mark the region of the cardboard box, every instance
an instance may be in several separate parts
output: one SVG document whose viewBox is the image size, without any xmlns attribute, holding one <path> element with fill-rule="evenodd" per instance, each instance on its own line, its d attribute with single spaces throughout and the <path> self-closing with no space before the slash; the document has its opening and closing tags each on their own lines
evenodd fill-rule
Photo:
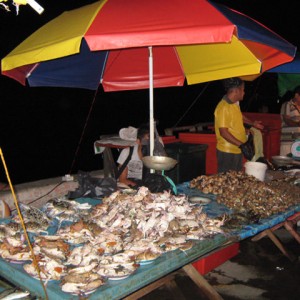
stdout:
<svg viewBox="0 0 300 300">
<path fill-rule="evenodd" d="M 239 251 L 239 243 L 235 243 L 228 246 L 226 246 L 220 249 L 218 249 L 208 254 L 192 264 L 197 270 L 200 274 L 204 275 L 211 271 L 231 258 L 237 255 Z"/>
</svg>

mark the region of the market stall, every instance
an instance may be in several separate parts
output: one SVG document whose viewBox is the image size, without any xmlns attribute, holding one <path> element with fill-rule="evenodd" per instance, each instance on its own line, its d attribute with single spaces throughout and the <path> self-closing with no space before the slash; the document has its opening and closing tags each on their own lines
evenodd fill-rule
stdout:
<svg viewBox="0 0 300 300">
<path fill-rule="evenodd" d="M 166 280 L 170 274 L 176 270 L 183 268 L 192 279 L 202 288 L 208 285 L 209 292 L 213 293 L 205 279 L 193 268 L 192 264 L 205 256 L 209 256 L 214 250 L 222 248 L 224 245 L 233 241 L 242 240 L 249 237 L 253 237 L 287 220 L 295 214 L 300 212 L 300 204 L 289 207 L 284 211 L 270 216 L 261 220 L 257 223 L 248 225 L 225 232 L 220 229 L 220 233 L 208 235 L 200 240 L 193 241 L 192 247 L 165 252 L 156 259 L 146 264 L 141 263 L 139 267 L 129 276 L 123 279 L 118 280 L 108 279 L 104 284 L 88 295 L 89 299 L 120 299 L 130 295 L 134 296 L 134 292 L 149 288 L 150 285 L 159 280 Z M 22 263 L 9 262 L 0 258 L 0 275 L 16 285 L 29 290 L 34 295 L 45 298 L 44 291 L 38 279 L 34 278 L 25 272 Z M 218 203 L 215 195 L 211 194 L 205 194 L 210 199 L 205 205 L 201 206 L 201 210 L 211 219 L 230 214 L 231 210 L 225 205 Z M 46 288 L 49 299 L 78 299 L 80 295 L 74 295 L 62 291 L 60 280 L 51 280 L 47 282 Z M 194 197 L 201 197 L 205 196 L 200 190 L 190 187 L 190 182 L 177 185 L 178 192 L 187 195 L 189 198 Z M 93 199 L 82 198 L 75 201 L 82 204 L 87 203 L 95 207 L 102 201 Z M 52 234 L 57 230 L 53 227 L 47 229 Z M 2 222 L 8 222 L 7 219 Z"/>
<path fill-rule="evenodd" d="M 90 299 L 120 299 L 158 280 L 180 268 L 184 269 L 199 286 L 201 282 L 206 282 L 202 277 L 190 264 L 202 256 L 221 246 L 229 241 L 229 237 L 221 234 L 210 234 L 209 238 L 201 240 L 195 240 L 190 244 L 182 244 L 183 248 L 179 249 L 176 248 L 161 252 L 158 258 L 151 261 L 143 261 L 139 262 L 139 267 L 129 276 L 124 276 L 120 278 L 108 277 L 107 281 L 89 296 Z M 22 256 L 21 260 L 15 260 L 5 257 L 2 251 L 1 254 L 4 259 L 0 259 L 0 274 L 12 283 L 25 289 L 29 289 L 32 294 L 40 297 L 45 298 L 45 293 L 37 275 L 28 274 L 25 266 L 29 262 Z M 62 282 L 49 277 L 45 282 L 47 293 L 49 299 L 74 299 L 82 295 L 77 293 L 67 293 L 62 291 Z M 43 245 L 48 244 L 56 239 L 65 227 L 58 224 L 51 224 L 47 229 L 48 235 L 42 236 Z M 101 211 L 101 200 L 90 199 L 86 198 L 80 198 L 75 201 L 83 208 L 87 208 L 90 204 L 94 209 L 99 205 Z M 80 248 L 83 244 L 87 244 L 93 238 L 88 235 L 88 240 L 73 242 L 69 235 L 67 243 L 74 246 L 72 250 Z M 181 208 L 187 208 L 190 213 L 190 206 L 187 207 L 186 197 L 183 194 L 175 199 L 183 201 L 183 205 L 177 207 Z M 11 223 L 12 219 L 3 219 L 1 229 L 8 228 Z M 55 210 L 67 204 L 58 200 L 59 205 L 50 213 L 53 215 Z M 33 240 L 36 248 L 41 232 L 37 236 L 33 236 Z M 49 211 L 49 206 L 53 207 L 53 202 L 49 202 L 45 206 L 45 211 Z M 97 252 L 104 244 L 97 244 Z M 142 193 L 136 195 L 140 197 L 146 191 L 143 189 Z M 3 250 L 6 243 L 2 242 L 1 249 Z M 112 211 L 105 210 L 105 214 L 110 214 Z M 97 214 L 99 221 L 104 219 Z M 94 210 L 88 215 L 91 216 L 96 211 Z M 168 194 L 162 194 L 162 196 L 171 196 Z M 144 229 L 145 235 L 149 233 Z M 107 259 L 109 253 L 103 258 Z M 39 250 L 39 255 L 44 252 Z M 16 215 L 12 218 L 16 221 Z M 34 210 L 35 214 L 40 213 Z M 58 245 L 62 244 L 61 239 Z M 160 201 L 158 205 L 163 205 Z M 85 233 L 82 238 L 86 238 Z M 180 208 L 178 214 L 181 214 Z M 105 244 L 114 244 L 105 242 Z M 84 276 L 82 272 L 80 276 Z M 59 216 L 62 216 L 60 211 Z M 43 249 L 48 251 L 50 249 Z"/>
</svg>

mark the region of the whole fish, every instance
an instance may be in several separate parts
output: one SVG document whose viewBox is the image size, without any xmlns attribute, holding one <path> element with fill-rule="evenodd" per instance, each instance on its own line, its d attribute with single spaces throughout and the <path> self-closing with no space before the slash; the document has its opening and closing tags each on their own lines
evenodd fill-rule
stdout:
<svg viewBox="0 0 300 300">
<path fill-rule="evenodd" d="M 16 288 L 10 288 L 5 290 L 0 293 L 0 300 L 8 300 L 19 299 L 28 296 L 30 293 L 27 291 L 23 291 Z"/>
<path fill-rule="evenodd" d="M 22 212 L 23 217 L 27 219 L 28 221 L 41 222 L 45 223 L 50 224 L 51 221 L 44 212 L 37 208 L 32 206 L 21 203 L 20 204 L 20 208 Z"/>
</svg>

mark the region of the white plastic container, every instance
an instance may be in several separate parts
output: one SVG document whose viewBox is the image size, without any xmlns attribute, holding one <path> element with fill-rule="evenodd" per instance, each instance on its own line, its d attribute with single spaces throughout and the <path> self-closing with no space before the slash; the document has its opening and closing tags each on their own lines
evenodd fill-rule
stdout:
<svg viewBox="0 0 300 300">
<path fill-rule="evenodd" d="M 300 158 L 300 139 L 296 139 L 296 141 L 292 144 L 291 148 L 291 152 L 293 156 L 293 158 L 299 160 Z"/>
<path fill-rule="evenodd" d="M 245 165 L 245 173 L 249 175 L 251 175 L 255 177 L 259 180 L 262 181 L 264 181 L 265 177 L 265 174 L 267 169 L 267 165 L 263 163 L 257 162 L 246 162 Z"/>
</svg>

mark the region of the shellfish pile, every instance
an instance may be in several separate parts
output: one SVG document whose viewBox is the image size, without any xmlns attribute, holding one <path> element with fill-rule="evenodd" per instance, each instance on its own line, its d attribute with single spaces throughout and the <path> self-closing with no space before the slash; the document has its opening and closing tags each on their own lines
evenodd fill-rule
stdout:
<svg viewBox="0 0 300 300">
<path fill-rule="evenodd" d="M 102 203 L 89 208 L 87 204 L 78 205 L 70 200 L 51 200 L 40 211 L 36 208 L 22 207 L 27 222 L 42 222 L 48 224 L 58 224 L 55 231 L 52 235 L 43 233 L 37 228 L 31 232 L 34 255 L 39 266 L 41 278 L 46 281 L 53 280 L 60 280 L 62 291 L 82 295 L 92 292 L 108 280 L 119 280 L 131 275 L 141 264 L 149 264 L 164 253 L 178 249 L 182 251 L 186 251 L 191 248 L 196 240 L 200 240 L 223 232 L 221 227 L 224 223 L 224 218 L 216 219 L 210 218 L 202 211 L 202 207 L 190 203 L 186 195 L 174 195 L 169 192 L 159 193 L 151 193 L 146 187 L 142 187 L 138 190 L 129 192 L 117 191 L 107 197 L 103 198 Z M 10 223 L 0 225 L 0 256 L 4 259 L 13 259 L 22 263 L 25 271 L 36 279 L 40 276 L 28 248 L 23 241 L 17 243 L 19 237 L 17 233 L 22 231 L 17 217 L 13 217 Z M 71 222 L 73 215 L 76 219 Z"/>
<path fill-rule="evenodd" d="M 209 176 L 205 175 L 200 176 L 194 179 L 190 183 L 190 187 L 199 189 L 203 193 L 209 193 L 217 195 L 217 202 L 221 203 L 238 212 L 247 213 L 258 217 L 263 218 L 285 211 L 289 207 L 298 204 L 300 201 L 299 196 L 300 188 L 288 182 L 278 180 L 269 182 L 261 182 L 254 177 L 241 172 L 229 171 L 227 172 Z"/>
</svg>

